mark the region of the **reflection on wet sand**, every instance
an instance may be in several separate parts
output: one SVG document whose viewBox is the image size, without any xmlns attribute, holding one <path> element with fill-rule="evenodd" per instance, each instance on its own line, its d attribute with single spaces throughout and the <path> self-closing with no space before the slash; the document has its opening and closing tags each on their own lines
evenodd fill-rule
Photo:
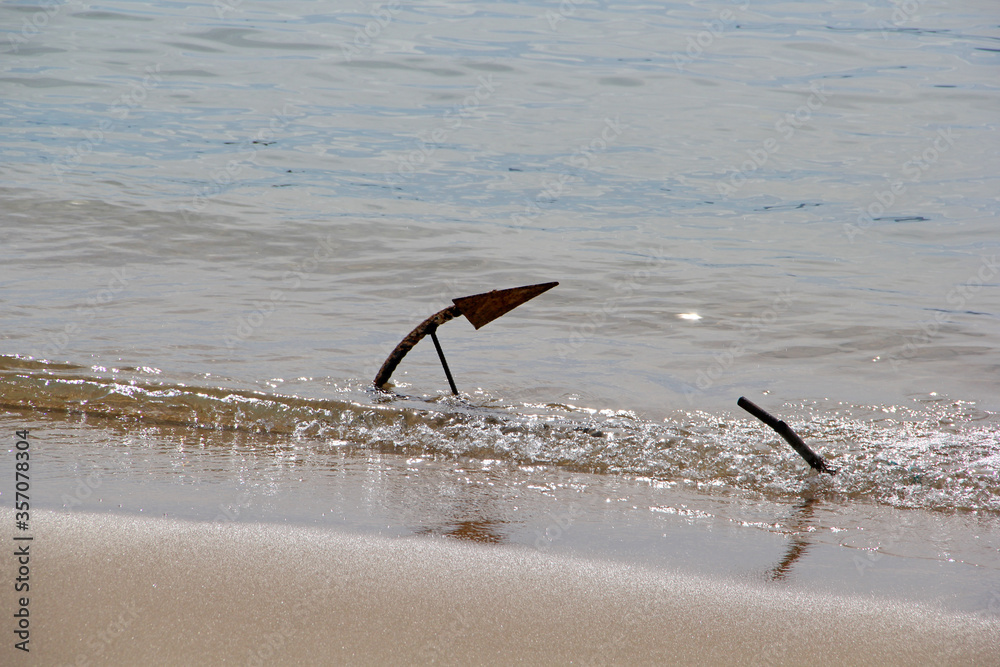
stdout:
<svg viewBox="0 0 1000 667">
<path fill-rule="evenodd" d="M 419 535 L 439 535 L 482 543 L 506 543 L 506 537 L 497 529 L 507 522 L 490 519 L 475 519 L 473 520 L 465 520 L 437 527 L 424 527 L 414 532 Z"/>
<path fill-rule="evenodd" d="M 781 560 L 767 572 L 767 578 L 772 581 L 782 581 L 788 577 L 793 567 L 808 550 L 811 545 L 808 535 L 808 528 L 812 526 L 815 511 L 814 506 L 818 500 L 814 497 L 807 497 L 796 507 L 788 523 L 789 528 L 795 531 L 792 535 L 791 542 Z"/>
</svg>

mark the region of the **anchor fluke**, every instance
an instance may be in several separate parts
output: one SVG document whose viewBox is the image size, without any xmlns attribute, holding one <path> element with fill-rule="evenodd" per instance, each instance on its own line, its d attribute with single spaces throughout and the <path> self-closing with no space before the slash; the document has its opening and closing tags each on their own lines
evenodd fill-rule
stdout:
<svg viewBox="0 0 1000 667">
<path fill-rule="evenodd" d="M 558 285 L 558 281 L 540 284 L 493 291 L 486 293 L 452 299 L 460 311 L 472 324 L 476 330 L 496 319 L 533 298 Z"/>
</svg>

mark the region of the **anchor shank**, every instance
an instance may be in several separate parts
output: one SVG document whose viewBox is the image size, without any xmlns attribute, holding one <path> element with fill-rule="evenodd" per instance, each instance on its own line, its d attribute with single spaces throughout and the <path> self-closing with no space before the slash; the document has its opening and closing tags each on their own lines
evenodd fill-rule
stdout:
<svg viewBox="0 0 1000 667">
<path fill-rule="evenodd" d="M 462 314 L 458 307 L 453 305 L 434 314 L 422 322 L 409 333 L 396 347 L 385 360 L 374 380 L 374 385 L 380 389 L 387 382 L 398 365 L 408 352 L 422 339 L 429 333 L 435 331 L 438 326 Z"/>
</svg>

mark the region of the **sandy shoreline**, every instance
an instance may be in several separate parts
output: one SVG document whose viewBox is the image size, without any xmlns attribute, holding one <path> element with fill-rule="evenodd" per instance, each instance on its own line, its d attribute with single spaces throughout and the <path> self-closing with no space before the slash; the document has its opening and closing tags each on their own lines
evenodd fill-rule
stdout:
<svg viewBox="0 0 1000 667">
<path fill-rule="evenodd" d="M 10 638 L 0 653 L 36 664 L 510 664 L 650 664 L 654 663 L 749 664 L 989 664 L 1000 651 L 1000 622 L 969 615 L 944 614 L 925 607 L 868 599 L 802 594 L 613 563 L 558 557 L 513 547 L 468 544 L 441 538 L 397 539 L 351 535 L 321 529 L 265 524 L 203 523 L 102 514 L 34 512 L 31 548 L 30 655 L 15 650 Z M 12 557 L 4 558 L 5 579 L 13 582 L 16 565 Z M 10 591 L 4 601 L 9 624 L 16 600 Z M 4 508 L 0 521 L 13 526 L 13 514 Z"/>
</svg>

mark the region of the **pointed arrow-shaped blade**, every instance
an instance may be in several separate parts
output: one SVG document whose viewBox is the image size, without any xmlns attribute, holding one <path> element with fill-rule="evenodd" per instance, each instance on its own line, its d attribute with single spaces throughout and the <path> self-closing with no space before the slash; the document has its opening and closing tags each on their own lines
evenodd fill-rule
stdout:
<svg viewBox="0 0 1000 667">
<path fill-rule="evenodd" d="M 460 311 L 473 325 L 476 330 L 496 319 L 533 298 L 558 285 L 558 281 L 546 283 L 500 290 L 495 290 L 485 293 L 452 299 Z"/>
</svg>

